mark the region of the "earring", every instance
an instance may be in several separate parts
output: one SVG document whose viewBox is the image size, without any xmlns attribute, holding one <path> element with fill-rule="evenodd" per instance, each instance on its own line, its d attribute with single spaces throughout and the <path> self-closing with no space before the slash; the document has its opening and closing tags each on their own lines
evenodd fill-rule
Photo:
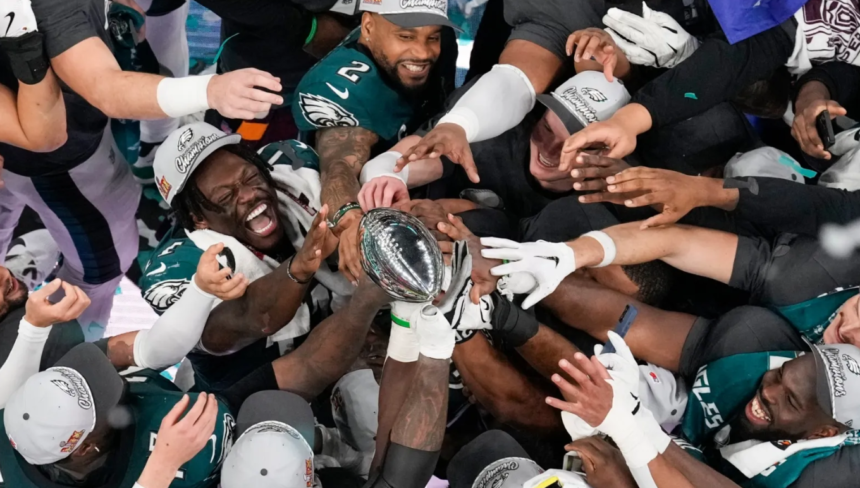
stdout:
<svg viewBox="0 0 860 488">
<path fill-rule="evenodd" d="M 95 451 L 98 453 L 100 453 L 100 449 L 96 446 L 94 446 Z"/>
</svg>

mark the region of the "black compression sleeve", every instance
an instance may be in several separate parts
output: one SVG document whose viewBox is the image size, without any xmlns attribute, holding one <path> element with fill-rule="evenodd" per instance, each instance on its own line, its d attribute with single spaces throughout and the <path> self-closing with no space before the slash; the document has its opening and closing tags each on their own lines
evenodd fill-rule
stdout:
<svg viewBox="0 0 860 488">
<path fill-rule="evenodd" d="M 413 449 L 393 442 L 389 447 L 380 472 L 369 480 L 364 488 L 424 488 L 431 478 L 436 466 L 439 456 L 439 451 L 431 452 Z"/>
<path fill-rule="evenodd" d="M 277 390 L 279 389 L 276 377 L 271 363 L 262 366 L 235 383 L 234 385 L 220 393 L 221 398 L 225 401 L 233 412 L 238 412 L 239 408 L 245 400 L 252 394 L 263 391 Z"/>
<path fill-rule="evenodd" d="M 860 193 L 812 185 L 803 185 L 791 181 L 774 178 L 749 177 L 745 178 L 726 179 L 724 188 L 737 188 L 739 192 L 738 202 L 734 213 L 737 219 L 747 222 L 761 235 L 769 237 L 779 233 L 788 232 L 816 237 L 825 223 L 846 224 L 860 218 Z"/>
<path fill-rule="evenodd" d="M 778 68 L 784 65 L 792 53 L 794 41 L 783 27 L 776 27 L 731 46 L 726 40 L 714 37 L 708 38 L 691 57 L 644 86 L 635 94 L 632 101 L 644 105 L 651 115 L 654 128 L 680 121 L 704 112 L 722 102 L 729 100 L 750 84 L 768 77 Z"/>
<path fill-rule="evenodd" d="M 537 334 L 539 330 L 539 324 L 537 319 L 515 304 L 511 302 L 497 292 L 493 292 L 492 296 L 494 304 L 494 308 L 492 316 L 493 334 L 499 333 L 507 344 L 513 347 L 520 347 Z"/>
</svg>

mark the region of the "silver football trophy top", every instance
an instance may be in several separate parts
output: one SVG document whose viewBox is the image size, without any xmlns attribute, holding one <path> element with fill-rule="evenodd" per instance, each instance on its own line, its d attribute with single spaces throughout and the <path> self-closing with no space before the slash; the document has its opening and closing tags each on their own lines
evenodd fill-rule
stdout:
<svg viewBox="0 0 860 488">
<path fill-rule="evenodd" d="M 388 208 L 379 208 L 370 211 L 361 219 L 359 232 L 362 266 L 366 274 L 393 298 L 404 302 L 419 303 L 431 301 L 440 293 L 444 274 L 444 265 L 441 252 L 436 240 L 425 226 L 415 217 L 406 213 Z"/>
</svg>

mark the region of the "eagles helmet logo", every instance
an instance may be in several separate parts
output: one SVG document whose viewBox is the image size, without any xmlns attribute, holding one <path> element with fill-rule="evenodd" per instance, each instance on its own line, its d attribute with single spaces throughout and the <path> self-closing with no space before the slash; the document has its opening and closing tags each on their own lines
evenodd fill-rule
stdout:
<svg viewBox="0 0 860 488">
<path fill-rule="evenodd" d="M 175 279 L 162 281 L 152 286 L 144 293 L 143 297 L 158 313 L 162 313 L 179 300 L 190 282 L 188 279 Z"/>
<path fill-rule="evenodd" d="M 191 128 L 186 130 L 179 136 L 177 148 L 179 152 L 183 152 L 187 147 L 189 143 L 193 140 L 193 132 Z"/>
<path fill-rule="evenodd" d="M 318 127 L 354 127 L 358 126 L 358 121 L 355 116 L 336 103 L 326 98 L 317 95 L 301 93 L 299 102 L 304 116 L 310 123 Z"/>
<path fill-rule="evenodd" d="M 608 99 L 602 92 L 595 88 L 586 87 L 581 89 L 582 94 L 586 96 L 595 102 L 604 102 L 608 100 Z"/>
<path fill-rule="evenodd" d="M 852 373 L 856 375 L 860 375 L 860 364 L 853 358 L 847 354 L 843 354 L 842 357 L 843 361 L 845 364 L 847 369 Z"/>
</svg>

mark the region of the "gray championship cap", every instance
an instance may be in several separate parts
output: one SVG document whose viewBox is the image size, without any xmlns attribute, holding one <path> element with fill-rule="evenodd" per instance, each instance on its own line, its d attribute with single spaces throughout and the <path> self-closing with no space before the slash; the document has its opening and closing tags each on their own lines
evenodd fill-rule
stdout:
<svg viewBox="0 0 860 488">
<path fill-rule="evenodd" d="M 451 488 L 522 488 L 524 483 L 545 471 L 529 458 L 524 449 L 508 434 L 501 431 L 488 431 L 475 439 L 458 452 L 450 462 L 447 471 L 447 476 Z"/>
<path fill-rule="evenodd" d="M 619 109 L 628 103 L 631 98 L 625 87 L 617 78 L 611 82 L 607 81 L 603 73 L 595 71 L 586 71 L 576 75 L 564 83 L 551 93 L 538 95 L 537 99 L 560 118 L 571 135 L 581 130 L 590 123 L 607 120 Z"/>
<path fill-rule="evenodd" d="M 729 160 L 724 169 L 724 178 L 757 177 L 769 177 L 804 183 L 804 177 L 801 173 L 802 167 L 789 154 L 772 147 L 763 147 L 750 151 L 737 154 Z"/>
<path fill-rule="evenodd" d="M 154 160 L 153 167 L 156 185 L 160 193 L 169 206 L 175 196 L 182 190 L 193 172 L 204 160 L 218 149 L 231 144 L 240 144 L 241 136 L 237 134 L 229 135 L 205 122 L 195 122 L 179 128 L 172 132 L 157 150 Z"/>
<path fill-rule="evenodd" d="M 817 380 L 816 384 L 818 401 L 822 408 L 838 422 L 848 427 L 860 426 L 860 349 L 853 345 L 847 344 L 836 344 L 832 345 L 817 345 L 812 348 L 815 359 Z"/>
<path fill-rule="evenodd" d="M 241 406 L 237 421 L 237 433 L 239 437 L 227 457 L 222 468 L 221 488 L 290 488 L 314 486 L 314 455 L 311 447 L 314 442 L 315 423 L 313 414 L 308 403 L 300 397 L 292 393 L 280 391 L 266 391 L 251 395 Z"/>
<path fill-rule="evenodd" d="M 448 10 L 448 0 L 362 0 L 358 10 L 362 11 L 380 14 L 387 20 L 401 27 L 410 28 L 439 25 L 449 27 L 461 32 L 461 29 L 450 21 L 447 14 Z"/>
<path fill-rule="evenodd" d="M 34 465 L 52 464 L 68 457 L 86 440 L 90 433 L 108 422 L 110 412 L 118 405 L 124 390 L 123 381 L 103 352 L 90 342 L 75 347 L 59 360 L 55 366 L 31 377 L 12 396 L 6 404 L 3 421 L 11 444 L 28 463 Z"/>
</svg>

